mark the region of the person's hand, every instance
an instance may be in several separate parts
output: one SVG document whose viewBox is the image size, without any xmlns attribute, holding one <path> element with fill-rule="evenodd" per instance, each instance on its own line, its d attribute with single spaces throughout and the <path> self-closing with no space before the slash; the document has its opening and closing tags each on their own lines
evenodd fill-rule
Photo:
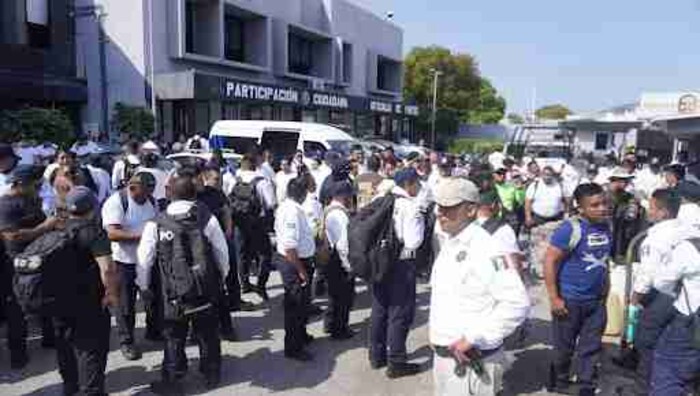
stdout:
<svg viewBox="0 0 700 396">
<path fill-rule="evenodd" d="M 455 357 L 460 363 L 465 363 L 469 361 L 469 354 L 473 347 L 473 345 L 467 341 L 464 336 L 450 345 L 449 348 L 452 353 Z"/>
<path fill-rule="evenodd" d="M 102 305 L 104 308 L 111 307 L 109 308 L 114 308 L 118 306 L 119 302 L 119 298 L 117 294 L 115 293 L 106 292 L 103 298 L 102 299 Z"/>
<path fill-rule="evenodd" d="M 308 282 L 308 276 L 307 271 L 303 268 L 299 268 L 297 271 L 302 286 L 306 286 Z"/>
<path fill-rule="evenodd" d="M 555 297 L 550 300 L 551 311 L 554 316 L 559 317 L 566 317 L 568 314 L 568 310 L 567 310 L 565 301 L 563 299 L 559 297 Z"/>
</svg>

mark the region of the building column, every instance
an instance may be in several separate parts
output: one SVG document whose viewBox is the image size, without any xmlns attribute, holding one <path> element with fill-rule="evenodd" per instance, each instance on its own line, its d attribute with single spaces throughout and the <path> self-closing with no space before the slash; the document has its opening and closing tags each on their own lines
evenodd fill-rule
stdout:
<svg viewBox="0 0 700 396">
<path fill-rule="evenodd" d="M 174 119 L 173 106 L 173 101 L 161 101 L 162 111 L 162 119 L 160 120 L 163 130 L 163 137 L 166 142 L 172 142 L 175 140 L 173 119 Z"/>
</svg>

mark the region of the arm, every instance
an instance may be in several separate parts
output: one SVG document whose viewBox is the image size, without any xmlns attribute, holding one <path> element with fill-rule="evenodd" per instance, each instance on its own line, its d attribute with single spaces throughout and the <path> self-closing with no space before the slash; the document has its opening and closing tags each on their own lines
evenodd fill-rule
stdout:
<svg viewBox="0 0 700 396">
<path fill-rule="evenodd" d="M 298 220 L 294 214 L 287 210 L 278 210 L 277 215 L 281 228 L 275 232 L 277 232 L 277 244 L 283 248 L 285 259 L 288 262 L 294 265 L 301 279 L 302 283 L 306 283 L 307 277 L 305 268 L 298 255 L 299 227 Z"/>
<path fill-rule="evenodd" d="M 257 183 L 256 187 L 258 194 L 261 198 L 264 206 L 267 210 L 273 210 L 276 205 L 276 201 L 275 192 L 270 181 L 265 178 Z"/>
<path fill-rule="evenodd" d="M 141 235 L 125 231 L 122 224 L 125 217 L 124 209 L 122 208 L 121 199 L 118 193 L 111 196 L 104 204 L 102 210 L 102 218 L 103 226 L 107 232 L 107 236 L 111 242 L 137 242 L 141 237 Z"/>
<path fill-rule="evenodd" d="M 128 232 L 124 230 L 120 224 L 111 224 L 113 225 L 108 225 L 106 229 L 109 240 L 113 242 L 136 242 L 141 239 L 141 235 Z"/>
<path fill-rule="evenodd" d="M 230 206 L 226 205 L 222 209 L 224 220 L 224 231 L 226 238 L 230 240 L 233 236 L 234 230 L 234 226 L 232 216 L 232 212 Z"/>
<path fill-rule="evenodd" d="M 547 291 L 551 304 L 552 312 L 556 315 L 565 316 L 567 312 L 565 306 L 563 299 L 560 297 L 557 282 L 558 265 L 563 261 L 566 256 L 566 252 L 550 244 L 545 254 L 544 271 L 545 282 Z"/>
<path fill-rule="evenodd" d="M 336 210 L 329 213 L 326 219 L 326 236 L 332 246 L 334 246 L 340 257 L 342 267 L 347 271 L 351 271 L 351 268 L 348 257 L 349 253 L 348 236 L 347 230 L 349 221 L 348 217 L 340 210 Z"/>
<path fill-rule="evenodd" d="M 61 226 L 63 220 L 57 217 L 49 217 L 40 224 L 33 228 L 29 229 L 21 229 L 15 232 L 11 232 L 5 233 L 7 238 L 8 239 L 18 241 L 31 241 L 46 233 L 47 233 Z"/>
<path fill-rule="evenodd" d="M 228 244 L 225 236 L 217 220 L 214 216 L 211 216 L 204 230 L 204 233 L 210 243 L 220 271 L 223 280 L 228 274 L 230 269 L 229 262 L 229 257 Z"/>
<path fill-rule="evenodd" d="M 119 303 L 119 280 L 115 264 L 110 255 L 102 255 L 104 256 L 94 257 L 100 269 L 100 275 L 105 291 L 105 295 L 103 301 L 103 306 L 116 307 Z"/>
</svg>

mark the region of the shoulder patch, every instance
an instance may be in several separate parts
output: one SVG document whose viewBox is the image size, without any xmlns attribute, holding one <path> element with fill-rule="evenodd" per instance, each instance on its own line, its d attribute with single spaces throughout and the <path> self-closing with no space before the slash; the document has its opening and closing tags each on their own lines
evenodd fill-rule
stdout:
<svg viewBox="0 0 700 396">
<path fill-rule="evenodd" d="M 467 255 L 467 252 L 465 251 L 461 251 L 457 254 L 456 259 L 457 262 L 462 262 L 466 259 Z"/>
<path fill-rule="evenodd" d="M 508 262 L 507 262 L 503 256 L 499 256 L 492 259 L 492 263 L 494 267 L 495 271 L 500 272 L 498 271 L 504 270 L 508 270 L 509 268 Z"/>
</svg>

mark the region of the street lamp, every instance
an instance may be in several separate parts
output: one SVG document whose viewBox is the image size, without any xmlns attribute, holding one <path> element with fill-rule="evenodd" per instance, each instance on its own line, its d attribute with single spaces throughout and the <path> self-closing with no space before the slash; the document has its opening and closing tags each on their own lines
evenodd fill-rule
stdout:
<svg viewBox="0 0 700 396">
<path fill-rule="evenodd" d="M 431 132 L 432 146 L 434 150 L 436 147 L 436 129 L 437 93 L 438 82 L 439 76 L 443 74 L 443 72 L 435 68 L 431 68 L 430 71 L 434 76 L 433 81 L 433 95 L 431 127 Z"/>
</svg>

